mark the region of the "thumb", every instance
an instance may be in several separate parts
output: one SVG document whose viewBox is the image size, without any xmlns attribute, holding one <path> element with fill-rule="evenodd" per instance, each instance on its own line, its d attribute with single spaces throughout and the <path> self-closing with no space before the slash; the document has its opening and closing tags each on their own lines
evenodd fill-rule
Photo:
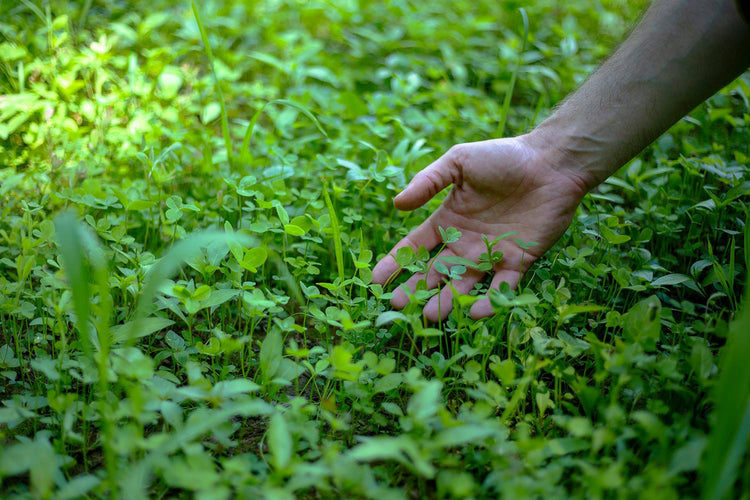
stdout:
<svg viewBox="0 0 750 500">
<path fill-rule="evenodd" d="M 408 186 L 394 198 L 394 206 L 400 210 L 413 210 L 420 207 L 449 185 L 453 183 L 461 185 L 462 179 L 462 168 L 456 157 L 456 145 L 449 151 L 427 167 L 416 174 Z"/>
</svg>

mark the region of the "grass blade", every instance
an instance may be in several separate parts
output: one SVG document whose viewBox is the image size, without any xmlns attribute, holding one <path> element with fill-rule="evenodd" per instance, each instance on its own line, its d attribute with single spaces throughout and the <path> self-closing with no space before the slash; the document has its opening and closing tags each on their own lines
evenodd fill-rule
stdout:
<svg viewBox="0 0 750 500">
<path fill-rule="evenodd" d="M 524 8 L 519 8 L 522 17 L 524 26 L 524 32 L 521 52 L 518 57 L 515 67 L 512 74 L 508 89 L 505 95 L 501 111 L 500 120 L 495 136 L 498 137 L 503 137 L 505 130 L 507 118 L 512 97 L 514 90 L 515 84 L 520 68 L 522 57 L 525 51 L 528 38 L 529 26 L 528 16 Z"/>
<path fill-rule="evenodd" d="M 291 100 L 283 99 L 276 99 L 265 103 L 256 111 L 246 129 L 241 146 L 241 154 L 243 158 L 253 158 L 249 148 L 256 124 L 263 111 L 270 105 L 275 104 L 288 106 L 298 110 L 311 120 L 319 131 L 327 138 L 328 135 L 320 123 L 311 111 L 304 106 Z"/>
<path fill-rule="evenodd" d="M 114 446 L 114 426 L 111 409 L 106 399 L 109 392 L 108 374 L 110 337 L 109 330 L 110 317 L 113 309 L 113 303 L 109 288 L 106 257 L 95 236 L 88 227 L 79 222 L 71 212 L 58 217 L 55 221 L 55 230 L 63 264 L 71 289 L 76 317 L 76 326 L 79 331 L 86 355 L 93 358 L 98 368 L 99 403 L 103 425 L 103 444 L 110 498 L 117 498 L 118 494 L 116 481 L 117 471 L 117 458 Z M 99 289 L 99 302 L 98 313 L 95 318 L 98 335 L 99 356 L 92 356 L 89 316 L 91 312 L 92 290 L 84 260 L 87 254 L 93 277 Z"/>
<path fill-rule="evenodd" d="M 73 214 L 67 213 L 58 217 L 55 221 L 56 237 L 64 270 L 68 280 L 72 295 L 73 306 L 76 318 L 75 324 L 80 336 L 81 343 L 87 356 L 91 356 L 91 344 L 89 319 L 90 313 L 91 288 L 88 280 L 83 258 L 84 249 L 80 235 L 80 226 Z"/>
<path fill-rule="evenodd" d="M 270 102 L 269 104 L 279 104 L 291 107 L 298 110 L 311 120 L 319 131 L 320 131 L 327 139 L 328 135 L 318 120 L 310 110 L 304 106 L 300 104 L 290 100 L 284 99 L 277 99 Z"/>
<path fill-rule="evenodd" d="M 47 24 L 47 19 L 41 9 L 29 0 L 21 0 L 21 4 L 22 3 L 30 10 L 40 19 L 42 23 Z"/>
<path fill-rule="evenodd" d="M 343 253 L 341 235 L 338 219 L 326 186 L 324 181 L 322 191 L 327 208 L 330 217 L 333 234 L 335 250 L 335 254 L 337 265 L 338 273 L 341 280 L 344 281 L 345 277 L 343 257 Z"/>
<path fill-rule="evenodd" d="M 701 465 L 701 471 L 704 477 L 702 498 L 706 500 L 719 500 L 726 497 L 735 481 L 738 467 L 750 436 L 750 372 L 747 368 L 747 361 L 750 357 L 750 278 L 745 288 L 744 298 L 741 312 L 731 325 L 727 342 L 723 349 L 720 367 L 720 377 L 714 393 L 715 409 L 715 420 Z"/>
<path fill-rule="evenodd" d="M 196 3 L 192 1 L 192 8 L 199 30 L 214 78 L 220 106 L 221 122 L 222 133 L 225 144 L 228 162 L 231 168 L 233 164 L 231 137 L 229 131 L 229 126 L 224 97 L 218 77 L 215 68 L 213 55 L 209 40 L 200 16 Z"/>
<path fill-rule="evenodd" d="M 252 154 L 249 148 L 250 142 L 257 122 L 262 113 L 266 107 L 269 103 L 264 103 L 253 116 L 246 129 L 241 146 L 240 154 L 243 162 L 249 162 L 252 158 Z"/>
<path fill-rule="evenodd" d="M 744 253 L 745 270 L 750 269 L 750 206 L 745 209 L 745 221 L 743 231 Z"/>
</svg>

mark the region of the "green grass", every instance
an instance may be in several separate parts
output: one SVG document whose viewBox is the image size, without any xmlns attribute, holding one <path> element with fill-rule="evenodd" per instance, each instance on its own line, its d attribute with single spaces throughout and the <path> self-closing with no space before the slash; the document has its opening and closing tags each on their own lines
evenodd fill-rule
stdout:
<svg viewBox="0 0 750 500">
<path fill-rule="evenodd" d="M 585 199 L 564 238 L 527 273 L 518 291 L 493 291 L 494 317 L 471 321 L 469 306 L 487 285 L 454 300 L 457 307 L 441 324 L 426 323 L 420 309 L 433 292 L 418 289 L 404 311 L 390 311 L 389 300 L 403 276 L 384 287 L 371 283 L 374 263 L 439 204 L 440 198 L 414 213 L 396 212 L 391 199 L 415 173 L 456 143 L 527 132 L 588 75 L 625 34 L 646 2 L 537 0 L 524 5 L 495 1 L 374 2 L 145 2 L 22 1 L 0 3 L 0 351 L 0 489 L 2 498 L 168 497 L 233 498 L 746 498 L 750 487 L 748 451 L 748 294 L 743 288 L 750 263 L 749 75 L 744 75 L 702 105 Z M 428 252 L 401 251 L 397 261 L 408 270 L 424 270 L 436 263 Z M 461 237 L 444 227 L 444 239 Z"/>
<path fill-rule="evenodd" d="M 191 3 L 192 9 L 200 34 L 215 82 L 216 94 L 218 98 L 220 108 L 221 128 L 222 134 L 224 141 L 228 164 L 231 166 L 233 165 L 233 155 L 232 140 L 230 134 L 225 101 L 220 81 L 217 75 L 215 67 L 213 54 L 208 37 L 200 16 L 199 9 L 193 0 Z"/>
</svg>

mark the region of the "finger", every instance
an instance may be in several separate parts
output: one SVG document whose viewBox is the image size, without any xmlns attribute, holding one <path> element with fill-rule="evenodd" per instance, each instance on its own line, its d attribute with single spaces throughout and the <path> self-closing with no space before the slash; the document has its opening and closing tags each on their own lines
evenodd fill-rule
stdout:
<svg viewBox="0 0 750 500">
<path fill-rule="evenodd" d="M 408 304 L 409 300 L 403 288 L 404 287 L 408 288 L 413 294 L 416 289 L 417 283 L 422 280 L 425 280 L 428 291 L 434 288 L 445 279 L 444 275 L 436 270 L 433 262 L 426 277 L 424 273 L 416 273 L 411 277 L 395 291 L 391 303 L 393 307 L 400 309 L 404 307 Z M 449 249 L 445 249 L 434 259 L 439 261 L 441 257 L 456 255 Z M 453 264 L 448 264 L 443 262 L 449 269 Z"/>
<path fill-rule="evenodd" d="M 417 173 L 404 190 L 395 197 L 394 204 L 399 210 L 413 210 L 423 205 L 446 187 L 452 183 L 461 184 L 462 180 L 461 164 L 456 160 L 458 147 L 454 147 L 423 170 Z"/>
<path fill-rule="evenodd" d="M 434 225 L 428 219 L 405 237 L 393 247 L 389 254 L 379 261 L 373 270 L 373 282 L 383 285 L 387 282 L 389 278 L 400 271 L 400 267 L 395 259 L 396 252 L 402 247 L 409 246 L 416 252 L 420 246 L 425 247 L 428 251 L 433 249 L 440 241 L 440 237 L 436 230 Z"/>
<path fill-rule="evenodd" d="M 502 269 L 496 272 L 491 282 L 490 289 L 498 289 L 501 283 L 504 281 L 508 283 L 512 289 L 516 288 L 520 280 L 520 274 L 518 270 Z M 495 313 L 488 296 L 475 302 L 472 306 L 470 312 L 472 319 L 478 319 L 490 316 Z"/>
<path fill-rule="evenodd" d="M 453 307 L 453 300 L 454 296 L 453 291 L 450 286 L 445 286 L 438 295 L 431 298 L 424 309 L 424 314 L 429 321 L 435 322 L 445 319 L 449 314 Z M 460 280 L 453 280 L 451 284 L 458 294 L 467 294 L 473 289 L 474 285 L 480 281 L 485 274 L 477 270 L 469 269 Z"/>
</svg>

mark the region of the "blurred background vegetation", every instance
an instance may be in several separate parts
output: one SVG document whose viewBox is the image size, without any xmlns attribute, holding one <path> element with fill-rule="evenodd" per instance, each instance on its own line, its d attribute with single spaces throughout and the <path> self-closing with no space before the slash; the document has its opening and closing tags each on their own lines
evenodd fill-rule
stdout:
<svg viewBox="0 0 750 500">
<path fill-rule="evenodd" d="M 522 296 L 510 293 L 493 318 L 473 323 L 459 307 L 432 338 L 420 323 L 417 303 L 403 311 L 413 323 L 385 324 L 389 291 L 369 283 L 371 265 L 428 212 L 396 213 L 390 199 L 419 170 L 455 143 L 492 138 L 529 131 L 590 74 L 631 28 L 648 2 L 619 0 L 451 1 L 205 1 L 197 5 L 213 51 L 210 63 L 190 3 L 161 0 L 108 1 L 0 0 L 0 478 L 3 496 L 46 498 L 170 496 L 282 498 L 672 498 L 748 496 L 746 382 L 739 334 L 731 364 L 719 355 L 739 306 L 750 257 L 746 195 L 750 191 L 747 74 L 707 101 L 583 201 L 571 230 L 524 279 Z M 152 317 L 135 306 L 151 276 L 182 259 L 187 265 L 155 285 Z M 206 228 L 240 234 L 249 248 L 239 248 L 232 236 L 189 236 Z M 724 384 L 718 384 L 720 363 L 731 366 Z M 708 439 L 714 421 L 725 433 Z M 124 342 L 138 318 L 137 338 Z M 718 399 L 729 411 L 711 413 Z M 529 20 L 526 45 L 522 9 Z M 708 441 L 714 449 L 700 465 Z"/>
</svg>

